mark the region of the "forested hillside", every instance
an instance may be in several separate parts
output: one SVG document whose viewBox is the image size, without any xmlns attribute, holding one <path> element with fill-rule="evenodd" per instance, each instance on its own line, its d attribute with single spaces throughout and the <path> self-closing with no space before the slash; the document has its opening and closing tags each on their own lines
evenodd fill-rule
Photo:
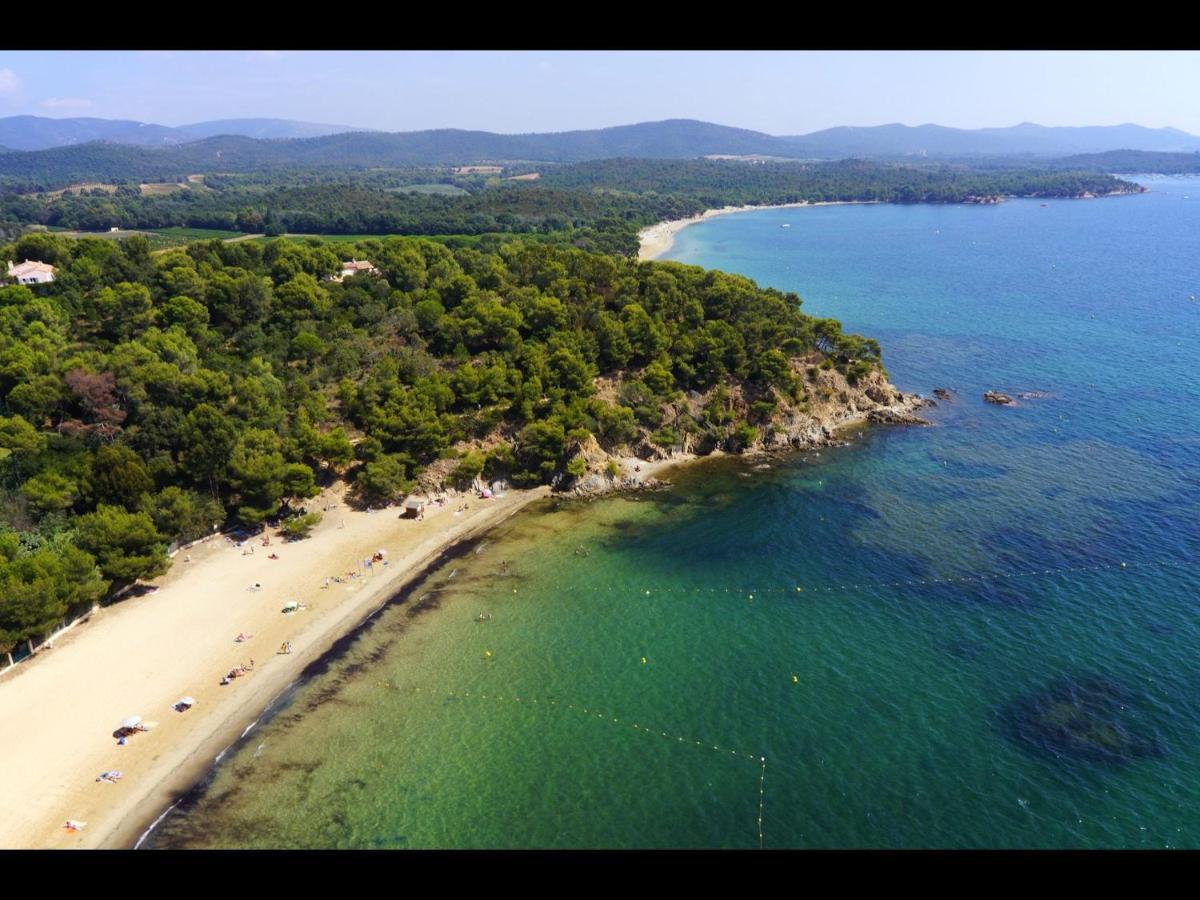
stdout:
<svg viewBox="0 0 1200 900">
<path fill-rule="evenodd" d="M 399 238 L 348 245 L 277 240 L 266 244 L 205 242 L 155 256 L 137 236 L 120 242 L 33 234 L 0 248 L 0 258 L 41 259 L 59 268 L 54 284 L 0 287 L 0 651 L 44 632 L 73 608 L 126 584 L 165 571 L 167 542 L 197 538 L 224 523 L 253 527 L 291 511 L 337 475 L 349 479 L 358 503 L 381 504 L 404 496 L 425 466 L 455 458 L 447 477 L 465 484 L 481 473 L 521 485 L 570 480 L 584 472 L 576 454 L 594 438 L 602 447 L 675 446 L 686 441 L 735 449 L 754 441 L 778 402 L 804 403 L 814 389 L 799 363 L 837 370 L 852 383 L 880 368 L 876 342 L 842 334 L 837 322 L 804 316 L 796 296 L 759 288 L 745 278 L 674 264 L 645 263 L 523 242 L 453 250 L 432 242 Z M 341 284 L 326 281 L 347 254 L 374 261 L 383 277 L 356 276 Z M 681 402 L 685 391 L 708 391 L 712 401 L 695 416 Z M 299 532 L 312 520 L 290 517 Z"/>
<path fill-rule="evenodd" d="M 637 230 L 658 221 L 690 216 L 717 206 L 807 201 L 958 202 L 1003 195 L 1064 197 L 1141 190 L 1100 172 L 1029 170 L 976 170 L 959 167 L 898 165 L 857 161 L 816 164 L 694 160 L 619 159 L 542 168 L 540 180 L 524 182 L 457 174 L 445 168 L 332 173 L 315 170 L 212 176 L 149 193 L 136 186 L 36 195 L 0 194 L 0 223 L 33 224 L 88 231 L 177 227 L 237 230 L 251 233 L 390 234 L 419 235 L 510 233 L 539 233 L 582 248 L 630 255 L 638 251 Z M 454 195 L 406 192 L 404 188 L 425 181 L 459 188 Z"/>
</svg>

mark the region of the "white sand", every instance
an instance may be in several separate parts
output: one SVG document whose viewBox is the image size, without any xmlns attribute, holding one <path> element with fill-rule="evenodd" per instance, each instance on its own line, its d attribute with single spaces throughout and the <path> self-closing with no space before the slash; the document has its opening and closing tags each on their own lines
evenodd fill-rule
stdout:
<svg viewBox="0 0 1200 900">
<path fill-rule="evenodd" d="M 7 731 L 0 755 L 0 848 L 58 848 L 131 847 L 150 822 L 202 776 L 214 761 L 303 670 L 456 541 L 480 534 L 550 491 L 545 486 L 486 501 L 463 495 L 451 496 L 445 506 L 427 505 L 424 520 L 400 519 L 398 507 L 369 513 L 350 510 L 341 499 L 342 487 L 307 502 L 309 510 L 335 503 L 308 539 L 286 544 L 272 532 L 269 548 L 254 540 L 252 556 L 218 536 L 179 553 L 157 592 L 107 607 L 57 640 L 54 647 L 0 675 L 0 721 Z M 385 549 L 388 566 L 374 565 L 369 575 L 322 587 L 327 576 L 345 575 L 378 549 Z M 111 734 L 131 714 L 159 724 L 120 747 Z M 679 458 L 650 462 L 629 458 L 620 460 L 628 473 L 646 478 L 686 460 Z M 255 671 L 223 687 L 218 682 L 229 669 L 254 659 Z M 188 694 L 198 703 L 185 713 L 175 713 L 169 705 Z M 115 768 L 125 776 L 115 784 L 95 782 L 96 775 Z M 280 610 L 289 599 L 307 604 L 309 609 L 284 616 Z M 89 824 L 74 834 L 62 827 L 68 818 Z M 286 639 L 294 643 L 293 655 L 277 654 Z M 254 581 L 263 584 L 260 592 L 246 590 Z M 239 631 L 253 638 L 236 644 Z M 470 509 L 454 513 L 464 501 Z"/>
<path fill-rule="evenodd" d="M 815 206 L 844 205 L 880 202 L 878 201 L 825 201 L 820 202 L 801 202 L 786 204 L 732 206 L 707 210 L 702 214 L 684 219 L 661 222 L 642 230 L 639 234 L 640 247 L 638 256 L 639 260 L 653 260 L 663 255 L 673 246 L 676 235 L 685 228 L 716 216 L 742 212 Z"/>
<path fill-rule="evenodd" d="M 179 554 L 157 593 L 114 604 L 63 636 L 55 646 L 0 677 L 0 720 L 6 728 L 0 756 L 0 848 L 129 847 L 148 823 L 203 774 L 213 761 L 302 670 L 453 542 L 484 530 L 549 491 L 544 487 L 489 501 L 452 495 L 445 507 L 429 506 L 424 521 L 400 520 L 397 507 L 371 513 L 350 511 L 339 498 L 309 539 L 289 544 L 273 535 L 269 549 L 256 541 L 254 555 L 245 555 L 220 536 Z M 379 548 L 385 549 L 388 566 L 373 565 L 372 575 L 321 588 L 326 576 L 343 575 Z M 111 734 L 125 717 L 136 714 L 159 725 L 119 746 Z M 256 670 L 224 687 L 218 683 L 227 670 L 253 658 Z M 186 694 L 198 702 L 186 713 L 175 713 L 169 705 Z M 117 784 L 94 782 L 99 773 L 115 768 L 125 774 Z M 309 605 L 307 610 L 285 616 L 280 610 L 292 598 Z M 71 834 L 62 827 L 67 818 L 89 823 L 86 829 Z M 285 639 L 294 642 L 293 655 L 276 655 Z M 308 509 L 321 509 L 332 493 L 308 502 Z M 240 631 L 254 636 L 243 644 L 233 641 Z M 465 500 L 470 509 L 456 516 L 454 510 Z M 256 580 L 264 586 L 258 593 L 246 590 Z"/>
</svg>

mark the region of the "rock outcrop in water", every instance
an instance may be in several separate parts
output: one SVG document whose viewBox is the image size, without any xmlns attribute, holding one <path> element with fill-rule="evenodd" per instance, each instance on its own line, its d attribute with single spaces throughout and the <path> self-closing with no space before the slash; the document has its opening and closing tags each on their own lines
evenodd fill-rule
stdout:
<svg viewBox="0 0 1200 900">
<path fill-rule="evenodd" d="M 667 446 L 657 441 L 663 434 L 642 429 L 630 446 L 637 458 L 648 461 L 687 460 L 719 452 L 744 453 L 799 450 L 847 444 L 837 436 L 842 430 L 867 423 L 893 425 L 930 425 L 915 412 L 934 403 L 916 394 L 905 394 L 894 387 L 878 367 L 852 383 L 838 368 L 820 368 L 806 359 L 791 361 L 797 385 L 789 394 L 774 388 L 753 388 L 750 384 L 723 385 L 702 393 L 693 391 L 664 408 L 667 420 L 680 423 L 673 433 L 679 442 Z M 663 486 L 620 463 L 619 447 L 603 448 L 593 437 L 579 445 L 573 458 L 583 464 L 584 474 L 569 483 L 568 492 L 581 496 L 591 496 L 611 491 Z M 614 382 L 598 381 L 600 396 L 616 396 L 620 385 Z M 686 424 L 710 422 L 726 420 L 728 427 L 688 428 Z"/>
<path fill-rule="evenodd" d="M 1015 403 L 1012 397 L 1000 392 L 990 390 L 984 393 L 983 398 L 986 402 L 999 405 L 1014 405 Z"/>
</svg>

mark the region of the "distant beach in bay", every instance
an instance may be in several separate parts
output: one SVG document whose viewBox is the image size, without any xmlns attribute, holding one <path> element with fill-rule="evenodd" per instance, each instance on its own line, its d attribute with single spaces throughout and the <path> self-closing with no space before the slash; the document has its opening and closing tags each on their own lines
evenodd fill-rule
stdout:
<svg viewBox="0 0 1200 900">
<path fill-rule="evenodd" d="M 660 222 L 639 232 L 640 244 L 638 258 L 643 261 L 653 260 L 662 256 L 672 248 L 677 234 L 689 226 L 720 216 L 734 213 L 818 206 L 861 204 L 876 203 L 880 201 L 820 201 L 816 202 L 802 201 L 802 202 L 783 204 L 730 206 L 707 210 L 702 214 L 682 219 Z"/>
</svg>

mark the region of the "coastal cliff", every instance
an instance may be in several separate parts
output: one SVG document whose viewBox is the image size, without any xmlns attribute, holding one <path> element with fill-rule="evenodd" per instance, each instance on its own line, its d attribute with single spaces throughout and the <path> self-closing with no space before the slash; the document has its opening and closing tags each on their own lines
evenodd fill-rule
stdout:
<svg viewBox="0 0 1200 900">
<path fill-rule="evenodd" d="M 880 367 L 853 381 L 837 369 L 810 365 L 812 359 L 791 360 L 797 386 L 790 393 L 776 389 L 756 390 L 748 384 L 724 385 L 702 393 L 691 391 L 674 403 L 664 404 L 664 418 L 671 423 L 705 423 L 699 430 L 672 429 L 679 440 L 663 444 L 661 430 L 653 434 L 645 428 L 631 444 L 633 458 L 621 452 L 625 447 L 604 447 L 593 436 L 579 445 L 574 455 L 578 477 L 560 480 L 559 489 L 583 497 L 615 491 L 658 486 L 653 476 L 641 477 L 637 460 L 656 463 L 669 461 L 682 462 L 720 453 L 790 452 L 840 444 L 839 432 L 859 424 L 929 425 L 916 411 L 934 403 L 918 394 L 905 394 L 892 385 Z M 616 384 L 602 386 L 615 392 Z"/>
</svg>

